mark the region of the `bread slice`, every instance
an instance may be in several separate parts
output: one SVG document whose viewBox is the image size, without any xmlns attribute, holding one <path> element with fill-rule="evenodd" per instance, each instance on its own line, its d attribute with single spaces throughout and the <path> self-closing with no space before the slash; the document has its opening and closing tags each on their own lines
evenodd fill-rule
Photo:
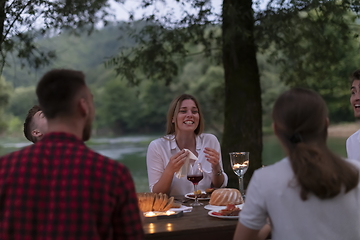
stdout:
<svg viewBox="0 0 360 240">
<path fill-rule="evenodd" d="M 156 197 L 157 195 L 153 193 L 149 193 L 147 196 L 147 211 L 153 211 L 153 207 L 155 203 L 156 199 Z"/>
<path fill-rule="evenodd" d="M 138 199 L 138 202 L 140 210 L 144 212 L 155 211 L 166 211 L 173 207 L 174 197 L 170 197 L 170 199 L 166 194 L 160 193 L 138 193 L 137 195 Z"/>
<path fill-rule="evenodd" d="M 168 211 L 172 206 L 174 201 L 174 197 L 170 197 L 167 202 L 167 203 L 163 209 L 163 211 Z"/>
<path fill-rule="evenodd" d="M 137 193 L 138 200 L 138 204 L 141 211 L 146 212 L 145 205 L 145 193 Z"/>
<path fill-rule="evenodd" d="M 162 193 L 158 193 L 160 194 L 156 194 L 153 207 L 153 211 L 159 211 L 159 208 L 163 200 L 163 196 Z"/>
<path fill-rule="evenodd" d="M 164 209 L 167 204 L 169 199 L 167 195 L 165 194 L 163 194 L 163 200 L 159 207 L 159 210 L 157 211 L 164 211 Z"/>
</svg>

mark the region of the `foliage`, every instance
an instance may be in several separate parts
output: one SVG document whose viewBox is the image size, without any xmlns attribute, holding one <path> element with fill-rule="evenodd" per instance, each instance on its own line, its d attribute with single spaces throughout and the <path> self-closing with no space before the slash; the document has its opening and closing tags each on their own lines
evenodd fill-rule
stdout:
<svg viewBox="0 0 360 240">
<path fill-rule="evenodd" d="M 37 99 L 35 93 L 35 86 L 30 86 L 32 87 L 21 87 L 15 88 L 14 92 L 11 95 L 8 107 L 7 106 L 8 112 L 7 110 L 8 113 L 21 119 L 25 119 L 26 116 L 28 111 L 33 105 L 37 104 Z"/>
<path fill-rule="evenodd" d="M 47 64 L 56 57 L 55 51 L 51 48 L 47 48 L 37 44 L 37 40 L 41 39 L 45 35 L 49 37 L 56 35 L 62 30 L 71 33 L 77 33 L 85 31 L 89 33 L 94 30 L 95 24 L 101 23 L 107 25 L 108 21 L 112 20 L 108 10 L 109 5 L 108 0 L 75 0 L 71 1 L 55 0 L 50 1 L 40 0 L 4 0 L 0 2 L 0 72 L 1 76 L 5 65 L 10 66 L 10 62 L 6 59 L 13 54 L 16 56 L 17 60 L 21 62 L 21 67 L 28 65 L 36 69 Z M 0 88 L 0 116 L 2 116 L 4 104 L 7 100 L 7 90 L 1 81 Z M 2 132 L 6 126 L 1 117 L 0 120 L 0 132 Z M 113 0 L 120 3 L 123 0 Z M 28 107 L 25 103 L 23 107 Z"/>
<path fill-rule="evenodd" d="M 3 119 L 4 114 L 4 110 L 3 110 L 7 103 L 8 103 L 11 89 L 10 84 L 5 81 L 4 78 L 0 78 L 0 133 L 2 133 L 7 127 L 7 125 L 4 118 Z"/>
<path fill-rule="evenodd" d="M 278 96 L 289 88 L 281 81 L 279 76 L 280 74 L 279 66 L 271 64 L 267 61 L 268 57 L 267 53 L 262 54 L 258 52 L 257 57 L 260 74 L 261 88 L 262 89 L 261 93 L 262 103 L 263 125 L 268 132 L 271 127 L 272 121 L 272 115 L 271 117 L 273 106 Z M 272 132 L 271 128 L 270 130 L 271 134 Z"/>
<path fill-rule="evenodd" d="M 144 78 L 157 81 L 161 79 L 169 84 L 179 72 L 178 64 L 184 57 L 189 55 L 188 43 L 200 47 L 200 49 L 196 54 L 201 53 L 210 56 L 214 51 L 219 52 L 218 44 L 221 40 L 221 36 L 218 28 L 212 28 L 216 22 L 211 20 L 212 14 L 210 1 L 206 0 L 187 0 L 183 1 L 175 1 L 182 5 L 189 5 L 196 10 L 196 14 L 187 13 L 182 19 L 174 22 L 172 12 L 168 12 L 163 15 L 150 14 L 149 16 L 145 16 L 141 21 L 149 22 L 144 27 L 139 30 L 133 28 L 133 22 L 129 22 L 128 28 L 124 27 L 130 37 L 135 41 L 136 45 L 129 48 L 122 48 L 119 54 L 107 62 L 108 66 L 114 67 L 118 74 L 122 75 L 132 84 L 139 84 Z M 146 8 L 152 5 L 156 1 L 143 1 L 142 6 Z M 134 69 L 138 69 L 143 75 L 137 75 Z"/>
<path fill-rule="evenodd" d="M 85 32 L 75 36 L 68 33 L 64 33 L 59 36 L 48 37 L 36 40 L 35 44 L 40 45 L 46 49 L 52 49 L 57 51 L 57 58 L 47 65 L 36 69 L 27 65 L 23 68 L 21 68 L 21 61 L 22 60 L 10 54 L 8 60 L 11 61 L 11 66 L 5 66 L 4 69 L 3 74 L 7 79 L 11 79 L 12 84 L 15 88 L 21 86 L 34 86 L 42 75 L 48 70 L 52 68 L 65 68 L 78 69 L 87 72 L 87 80 L 90 84 L 95 83 L 101 86 L 110 76 L 111 70 L 105 70 L 103 66 L 104 60 L 113 54 L 114 50 L 119 48 L 120 46 L 128 44 L 125 38 L 123 42 L 118 42 L 118 37 L 113 34 L 114 31 L 118 32 L 119 25 L 111 24 L 99 30 L 94 30 L 90 36 Z"/>
<path fill-rule="evenodd" d="M 8 134 L 14 136 L 23 136 L 23 126 L 24 120 L 14 116 L 10 116 L 6 115 L 5 118 L 7 123 L 6 134 Z"/>
<path fill-rule="evenodd" d="M 112 129 L 113 133 L 117 135 L 124 133 L 155 133 L 159 132 L 163 133 L 165 125 L 167 108 L 173 96 L 173 92 L 169 91 L 169 88 L 160 83 L 144 82 L 141 86 L 134 88 L 129 88 L 126 82 L 122 81 L 115 77 L 113 80 L 108 81 L 105 87 L 96 92 L 99 100 L 96 103 L 98 108 L 97 115 L 98 125 L 99 129 L 108 128 Z"/>
<path fill-rule="evenodd" d="M 114 80 L 110 81 L 104 86 L 104 92 L 102 100 L 103 102 L 103 107 L 99 111 L 99 115 L 104 117 L 109 123 L 113 123 L 111 127 L 115 130 L 115 133 L 121 133 L 120 130 L 125 129 L 132 129 L 134 124 L 135 126 L 138 121 L 138 115 L 136 114 L 137 108 L 132 107 L 138 105 L 138 98 L 137 100 L 135 89 L 126 89 L 126 83 L 119 81 Z M 127 103 L 132 103 L 131 105 Z"/>
<path fill-rule="evenodd" d="M 356 23 L 356 15 L 351 11 L 359 2 L 353 1 L 351 6 L 348 1 L 327 1 L 323 2 L 311 1 L 307 1 L 305 5 L 296 5 L 301 3 L 295 1 L 292 9 L 280 9 L 276 11 L 270 9 L 258 15 L 259 20 L 256 25 L 256 34 L 260 49 L 267 49 L 270 54 L 269 60 L 278 65 L 281 71 L 279 76 L 281 80 L 291 87 L 299 86 L 312 89 L 320 93 L 328 104 L 330 111 L 330 119 L 335 122 L 344 121 L 348 121 L 353 119 L 350 107 L 348 103 L 348 94 L 349 84 L 348 77 L 360 64 L 360 58 L 357 53 L 359 46 L 358 35 L 359 27 Z"/>
<path fill-rule="evenodd" d="M 222 135 L 224 115 L 224 75 L 223 68 L 206 59 L 201 56 L 194 56 L 187 59 L 186 64 L 183 66 L 176 82 L 172 83 L 180 92 L 178 93 L 188 93 L 194 95 L 199 102 L 204 116 L 206 130 L 212 132 L 220 137 Z"/>
<path fill-rule="evenodd" d="M 45 34 L 49 36 L 56 34 L 61 30 L 71 33 L 76 33 L 84 31 L 91 32 L 96 24 L 100 22 L 106 25 L 111 18 L 108 12 L 109 4 L 107 0 L 79 0 L 67 1 L 57 0 L 53 1 L 35 0 L 29 0 L 25 1 L 21 0 L 3 0 L 0 5 L 0 31 L 3 35 L 0 39 L 0 73 L 6 62 L 6 57 L 8 53 L 16 52 L 17 57 L 26 61 L 31 66 L 37 68 L 44 64 L 48 64 L 55 56 L 55 52 L 37 45 L 34 40 L 40 38 Z M 116 2 L 121 2 L 121 0 L 116 0 Z"/>
<path fill-rule="evenodd" d="M 166 113 L 171 100 L 176 96 L 185 92 L 194 95 L 199 101 L 204 113 L 206 131 L 215 133 L 220 139 L 223 131 L 224 113 L 224 71 L 217 61 L 209 59 L 197 54 L 187 58 L 178 66 L 179 74 L 173 82 L 166 86 L 163 81 L 153 81 L 145 80 L 135 87 L 131 87 L 110 69 L 104 69 L 103 60 L 121 46 L 134 44 L 124 34 L 123 41 L 118 41 L 117 36 L 111 33 L 118 30 L 123 23 L 117 25 L 110 25 L 94 32 L 90 37 L 85 33 L 76 37 L 68 34 L 39 40 L 39 45 L 50 47 L 57 50 L 59 56 L 50 64 L 49 68 L 58 67 L 82 69 L 86 74 L 87 80 L 93 91 L 96 104 L 97 114 L 94 128 L 97 129 L 98 134 L 109 134 L 116 135 L 120 133 L 156 133 L 163 134 L 165 130 Z M 48 68 L 41 68 L 35 71 L 30 68 L 19 69 L 14 67 L 20 64 L 15 57 L 13 67 L 5 67 L 4 74 L 15 87 L 9 100 L 9 106 L 5 109 L 5 114 L 16 116 L 22 122 L 29 108 L 36 103 L 36 97 L 34 91 L 34 86 L 40 77 Z M 263 121 L 264 128 L 270 130 L 272 105 L 278 95 L 288 88 L 280 79 L 281 66 L 273 64 L 267 60 L 271 51 L 257 54 L 258 64 L 260 73 Z M 349 109 L 348 98 L 348 88 L 339 87 L 333 89 L 334 94 L 329 96 L 326 100 L 329 105 L 332 122 L 352 119 L 353 113 L 343 113 Z M 115 111 L 109 106 L 116 105 L 111 99 L 115 99 L 123 92 L 131 93 L 136 100 L 126 102 L 121 109 Z M 329 69 L 329 74 L 338 76 L 337 81 L 347 83 L 345 76 L 349 74 L 335 72 Z M 348 52 L 349 57 L 341 61 L 345 65 L 354 59 L 351 55 L 357 51 L 353 50 Z M 189 51 L 197 52 L 201 49 L 201 45 L 187 45 Z M 115 85 L 117 81 L 121 87 L 119 91 L 115 91 L 107 86 L 108 82 Z M 134 114 L 133 118 L 127 117 L 122 118 L 122 114 L 128 115 Z M 136 109 L 131 112 L 124 114 L 130 109 Z M 353 40 L 354 50 L 357 42 Z M 121 123 L 115 119 L 123 120 Z M 339 98 L 342 93 L 343 99 Z"/>
<path fill-rule="evenodd" d="M 224 69 L 225 91 L 224 100 L 224 134 L 222 144 L 223 158 L 233 148 L 241 147 L 253 151 L 253 159 L 249 173 L 259 166 L 261 161 L 258 153 L 262 151 L 261 114 L 261 101 L 260 80 L 256 56 L 256 43 L 262 52 L 271 51 L 271 60 L 280 65 L 280 77 L 286 84 L 294 86 L 306 86 L 321 92 L 325 99 L 330 95 L 323 92 L 333 93 L 332 89 L 343 85 L 333 81 L 323 84 L 322 78 L 329 77 L 329 69 L 337 71 L 345 71 L 339 63 L 347 57 L 346 52 L 354 47 L 347 44 L 351 41 L 350 24 L 354 18 L 348 13 L 352 10 L 357 12 L 360 6 L 358 1 L 320 1 L 316 0 L 284 1 L 270 0 L 265 10 L 256 9 L 255 15 L 251 0 L 243 1 L 223 1 L 223 11 L 221 17 L 214 21 L 210 21 L 212 15 L 210 1 L 206 0 L 196 0 L 194 1 L 175 1 L 184 5 L 188 3 L 197 14 L 192 14 L 184 10 L 181 18 L 177 20 L 171 17 L 171 13 L 146 16 L 142 19 L 150 23 L 139 31 L 131 31 L 130 35 L 137 44 L 135 47 L 121 51 L 119 55 L 114 57 L 109 63 L 132 84 L 139 85 L 142 74 L 148 79 L 156 80 L 163 79 L 168 85 L 179 73 L 180 60 L 192 54 L 189 50 L 189 44 L 200 45 L 201 51 L 205 57 L 212 56 L 212 49 L 222 49 L 222 62 Z M 212 30 L 216 21 L 222 22 L 222 35 L 216 35 Z M 157 2 L 142 0 L 142 6 L 146 8 Z M 226 165 L 225 170 L 230 171 L 230 167 Z M 138 75 L 136 70 L 140 70 L 141 75 Z M 232 179 L 231 184 L 236 180 Z"/>
</svg>

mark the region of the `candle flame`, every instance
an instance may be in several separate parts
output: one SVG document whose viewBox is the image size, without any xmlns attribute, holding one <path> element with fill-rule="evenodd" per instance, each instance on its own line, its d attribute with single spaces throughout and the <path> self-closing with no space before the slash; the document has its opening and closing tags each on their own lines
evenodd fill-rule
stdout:
<svg viewBox="0 0 360 240">
<path fill-rule="evenodd" d="M 234 164 L 234 168 L 247 167 L 249 165 L 249 161 L 246 161 L 242 164 L 238 163 Z"/>
<path fill-rule="evenodd" d="M 156 216 L 165 215 L 169 216 L 174 214 L 177 212 L 171 211 L 167 211 L 165 212 L 145 212 L 144 215 L 146 217 L 152 217 Z"/>
<path fill-rule="evenodd" d="M 144 217 L 152 217 L 157 215 L 153 212 L 147 212 L 143 214 L 146 216 Z"/>
</svg>

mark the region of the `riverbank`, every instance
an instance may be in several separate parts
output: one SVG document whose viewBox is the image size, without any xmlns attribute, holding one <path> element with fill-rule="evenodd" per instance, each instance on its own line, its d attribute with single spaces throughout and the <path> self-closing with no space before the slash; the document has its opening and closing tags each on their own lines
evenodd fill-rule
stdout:
<svg viewBox="0 0 360 240">
<path fill-rule="evenodd" d="M 328 136 L 330 137 L 347 138 L 358 130 L 360 129 L 360 122 L 356 122 L 354 123 L 346 123 L 340 124 L 330 125 L 328 129 Z"/>
</svg>

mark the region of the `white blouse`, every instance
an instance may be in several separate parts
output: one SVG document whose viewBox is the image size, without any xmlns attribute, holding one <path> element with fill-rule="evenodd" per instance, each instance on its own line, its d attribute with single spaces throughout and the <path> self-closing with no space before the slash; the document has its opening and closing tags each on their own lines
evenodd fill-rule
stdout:
<svg viewBox="0 0 360 240">
<path fill-rule="evenodd" d="M 261 229 L 266 222 L 268 216 L 271 222 L 272 234 L 272 239 L 309 240 L 307 239 L 345 240 L 360 239 L 360 184 L 356 187 L 347 193 L 342 193 L 330 199 L 320 199 L 313 194 L 309 194 L 307 201 L 302 201 L 300 197 L 300 187 L 297 182 L 288 157 L 274 164 L 255 171 L 250 181 L 247 191 L 245 204 L 239 215 L 239 221 L 245 226 L 251 229 Z M 360 162 L 349 160 L 356 168 L 360 169 Z"/>
<path fill-rule="evenodd" d="M 146 158 L 148 176 L 150 191 L 152 191 L 153 187 L 159 180 L 172 156 L 180 151 L 180 150 L 176 143 L 174 135 L 168 135 L 152 141 L 149 145 Z M 204 190 L 211 187 L 212 171 L 211 164 L 206 160 L 204 151 L 206 147 L 215 149 L 216 151 L 220 153 L 220 163 L 221 169 L 223 169 L 220 146 L 219 142 L 215 136 L 211 134 L 201 134 L 196 137 L 196 149 L 198 156 L 198 160 L 201 164 L 204 171 L 204 177 L 198 184 L 197 189 Z M 171 186 L 170 195 L 184 195 L 194 191 L 193 184 L 186 177 L 178 178 L 174 174 Z M 224 177 L 224 181 L 221 187 L 226 187 L 228 180 L 227 174 L 223 173 Z"/>
<path fill-rule="evenodd" d="M 346 143 L 347 157 L 348 159 L 352 159 L 360 161 L 360 130 L 359 130 L 353 134 L 347 139 Z"/>
</svg>

